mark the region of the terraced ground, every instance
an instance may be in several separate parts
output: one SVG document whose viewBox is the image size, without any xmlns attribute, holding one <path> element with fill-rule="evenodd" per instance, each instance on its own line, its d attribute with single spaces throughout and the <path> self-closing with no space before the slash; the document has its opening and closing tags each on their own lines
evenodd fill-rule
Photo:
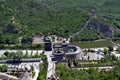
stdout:
<svg viewBox="0 0 120 80">
<path fill-rule="evenodd" d="M 110 41 L 102 40 L 103 41 L 99 41 L 89 42 L 74 42 L 70 44 L 75 45 L 80 47 L 83 48 L 95 48 L 104 47 L 108 47 L 112 45 L 113 45 Z"/>
</svg>

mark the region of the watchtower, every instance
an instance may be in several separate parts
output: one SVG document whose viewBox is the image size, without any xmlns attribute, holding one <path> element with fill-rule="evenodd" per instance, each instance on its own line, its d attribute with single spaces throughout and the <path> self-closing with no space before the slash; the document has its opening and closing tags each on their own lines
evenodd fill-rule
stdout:
<svg viewBox="0 0 120 80">
<path fill-rule="evenodd" d="M 52 51 L 53 49 L 53 45 L 51 39 L 47 37 L 45 37 L 44 40 L 44 51 Z"/>
</svg>

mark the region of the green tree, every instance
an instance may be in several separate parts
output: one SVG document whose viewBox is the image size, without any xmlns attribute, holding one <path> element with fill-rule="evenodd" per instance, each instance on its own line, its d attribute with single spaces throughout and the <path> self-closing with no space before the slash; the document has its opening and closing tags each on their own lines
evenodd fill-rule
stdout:
<svg viewBox="0 0 120 80">
<path fill-rule="evenodd" d="M 68 66 L 68 67 L 72 67 L 71 66 L 72 63 L 70 59 L 67 60 Z"/>
<path fill-rule="evenodd" d="M 108 50 L 109 52 L 113 51 L 113 46 L 111 45 L 112 46 L 108 46 Z"/>
<path fill-rule="evenodd" d="M 105 55 L 109 52 L 108 51 L 105 47 L 103 51 Z"/>
<path fill-rule="evenodd" d="M 24 36 L 22 39 L 21 43 L 26 44 L 31 44 L 33 40 L 34 39 L 30 36 Z"/>
<path fill-rule="evenodd" d="M 5 71 L 7 71 L 8 67 L 7 65 L 1 65 L 0 68 L 0 70 L 4 72 Z"/>
<path fill-rule="evenodd" d="M 120 52 L 120 48 L 117 48 L 116 51 Z"/>
<path fill-rule="evenodd" d="M 78 64 L 76 60 L 73 60 L 73 64 L 76 68 Z"/>
<path fill-rule="evenodd" d="M 9 57 L 9 52 L 7 51 L 3 54 L 7 57 Z"/>
</svg>

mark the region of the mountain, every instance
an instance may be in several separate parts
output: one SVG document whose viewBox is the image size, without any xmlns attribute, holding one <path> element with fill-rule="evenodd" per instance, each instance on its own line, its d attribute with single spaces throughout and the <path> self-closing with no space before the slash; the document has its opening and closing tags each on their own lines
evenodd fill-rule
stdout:
<svg viewBox="0 0 120 80">
<path fill-rule="evenodd" d="M 75 1 L 71 0 L 40 0 L 41 3 L 43 3 L 56 10 L 69 9 L 74 8 L 78 10 L 85 11 L 90 11 L 94 9 L 97 13 L 97 15 L 105 19 L 105 21 L 109 21 L 110 24 L 112 22 L 114 25 L 119 26 L 120 26 L 120 14 L 119 16 L 120 12 L 120 8 L 118 7 L 120 7 L 119 3 L 120 5 L 120 0 L 73 0 Z"/>
<path fill-rule="evenodd" d="M 79 11 L 72 9 L 60 11 L 56 10 L 55 11 L 53 7 L 52 9 L 49 5 L 37 0 L 19 0 L 21 1 L 15 0 L 7 0 L 0 2 L 0 13 L 1 11 L 0 17 L 0 24 L 2 27 L 6 27 L 9 23 L 12 16 L 14 16 L 15 20 L 15 25 L 23 28 L 20 29 L 27 27 L 27 29 L 28 33 L 33 34 L 39 34 L 41 32 L 45 34 L 49 34 L 48 33 L 52 34 L 56 34 L 61 36 L 65 36 L 68 34 L 70 34 L 74 33 L 80 29 L 84 24 L 85 22 L 89 17 L 89 15 L 87 13 Z M 67 34 L 66 33 L 67 31 Z"/>
<path fill-rule="evenodd" d="M 72 34 L 78 31 L 82 28 L 89 17 L 90 17 L 88 13 L 89 12 L 92 10 L 95 10 L 97 14 L 97 18 L 100 21 L 105 22 L 101 24 L 108 24 L 117 29 L 120 29 L 120 18 L 119 14 L 120 12 L 120 8 L 119 10 L 120 4 L 119 6 L 120 1 L 118 0 L 73 0 L 75 1 L 71 0 L 1 0 L 0 3 L 0 35 L 4 36 L 10 34 L 16 35 L 16 36 L 33 35 L 41 34 L 41 33 L 45 35 L 54 34 L 65 37 L 67 37 Z M 8 26 L 10 25 L 10 21 L 13 16 L 15 21 L 14 25 L 11 26 L 13 31 L 17 30 L 17 33 L 16 33 L 9 31 Z M 95 33 L 100 35 L 97 36 L 95 35 L 96 38 L 94 39 L 104 38 L 99 36 L 104 36 L 101 34 L 97 31 L 93 31 L 88 29 L 89 31 L 89 33 L 93 34 Z M 116 36 L 119 37 L 119 31 Z M 12 33 L 9 33 L 10 32 Z M 87 35 L 88 37 L 88 34 Z M 98 37 L 100 38 L 97 38 Z"/>
</svg>

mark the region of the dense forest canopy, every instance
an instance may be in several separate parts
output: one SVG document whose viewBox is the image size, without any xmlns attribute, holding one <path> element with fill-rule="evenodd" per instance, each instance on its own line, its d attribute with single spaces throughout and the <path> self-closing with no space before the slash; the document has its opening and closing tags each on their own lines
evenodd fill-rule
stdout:
<svg viewBox="0 0 120 80">
<path fill-rule="evenodd" d="M 12 34 L 16 36 L 16 37 L 20 37 L 26 35 L 30 36 L 34 34 L 38 34 L 42 33 L 46 35 L 51 34 L 55 34 L 60 36 L 67 37 L 72 34 L 78 31 L 82 28 L 89 17 L 88 11 L 89 12 L 94 9 L 97 13 L 97 17 L 98 16 L 101 18 L 106 22 L 112 26 L 114 26 L 119 29 L 120 27 L 120 17 L 119 15 L 120 11 L 119 6 L 120 1 L 118 0 L 76 0 L 72 1 L 74 0 L 1 0 L 0 3 L 0 35 L 8 36 L 5 34 Z M 94 33 L 99 35 L 97 37 L 93 37 L 89 40 L 95 40 L 96 39 L 103 38 L 103 35 L 96 31 L 93 31 L 89 30 L 90 33 L 96 32 Z M 14 25 L 10 25 L 10 21 L 12 16 L 14 16 L 15 20 L 15 21 Z M 118 32 L 116 35 L 115 33 L 115 40 L 117 35 L 118 36 L 119 36 Z M 2 43 L 6 43 L 4 40 Z M 10 30 L 8 29 L 11 28 Z M 87 33 L 86 35 L 88 36 Z M 81 40 L 80 38 L 79 40 Z M 82 40 L 84 40 L 83 38 Z M 88 40 L 90 39 L 86 39 Z M 16 42 L 18 42 L 17 40 Z"/>
<path fill-rule="evenodd" d="M 112 69 L 108 71 L 101 71 L 97 68 L 91 68 L 87 70 L 88 69 L 82 69 L 84 70 L 80 69 L 82 70 L 74 69 L 70 69 L 66 67 L 66 65 L 61 64 L 57 64 L 56 67 L 57 71 L 56 69 L 56 76 L 58 76 L 60 80 L 65 80 L 63 79 L 70 80 L 119 80 L 120 78 L 120 67 L 118 66 L 116 66 Z"/>
</svg>

